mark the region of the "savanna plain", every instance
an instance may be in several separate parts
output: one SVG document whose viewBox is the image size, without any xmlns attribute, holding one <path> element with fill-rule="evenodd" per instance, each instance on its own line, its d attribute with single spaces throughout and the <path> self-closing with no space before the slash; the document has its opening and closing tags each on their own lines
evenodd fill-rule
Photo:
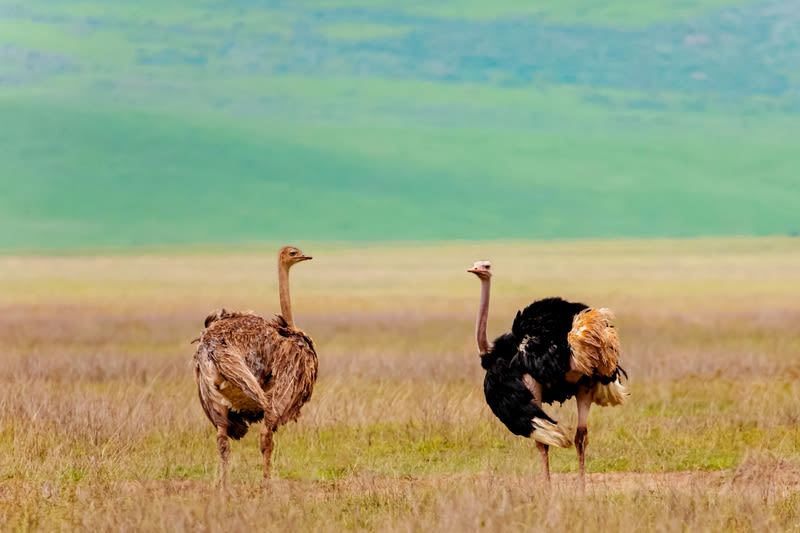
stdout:
<svg viewBox="0 0 800 533">
<path fill-rule="evenodd" d="M 633 241 L 439 243 L 390 246 L 295 242 L 315 259 L 292 270 L 292 291 L 296 322 L 316 340 L 321 378 L 299 422 L 278 430 L 272 480 L 263 488 L 256 430 L 232 446 L 230 487 L 218 490 L 215 432 L 200 408 L 192 375 L 192 344 L 208 311 L 222 306 L 268 314 L 278 310 L 274 254 L 279 244 L 208 248 L 159 248 L 62 252 L 57 256 L 0 256 L 0 528 L 15 531 L 64 530 L 455 531 L 533 529 L 544 531 L 753 531 L 797 530 L 800 517 L 800 240 L 783 238 Z M 616 310 L 631 395 L 626 406 L 591 409 L 586 490 L 579 491 L 576 450 L 551 451 L 552 484 L 544 484 L 534 443 L 511 435 L 486 407 L 473 329 L 480 284 L 465 271 L 477 259 L 492 259 L 495 271 L 488 335 L 495 336 L 509 328 L 515 312 L 536 298 L 556 295 Z M 559 422 L 575 427 L 575 400 L 547 409 Z"/>
</svg>

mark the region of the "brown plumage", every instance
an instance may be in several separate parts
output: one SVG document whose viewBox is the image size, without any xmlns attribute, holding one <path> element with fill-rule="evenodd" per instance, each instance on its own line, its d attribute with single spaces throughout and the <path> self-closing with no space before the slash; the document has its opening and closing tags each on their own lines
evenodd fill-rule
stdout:
<svg viewBox="0 0 800 533">
<path fill-rule="evenodd" d="M 613 376 L 617 368 L 620 348 L 619 338 L 615 329 L 610 322 L 614 317 L 613 313 L 610 309 L 604 308 L 596 309 L 588 308 L 574 315 L 572 330 L 568 333 L 568 342 L 571 348 L 575 369 L 588 376 L 597 375 L 609 378 Z"/>
<path fill-rule="evenodd" d="M 299 418 L 301 408 L 310 397 L 317 378 L 318 361 L 313 342 L 309 336 L 294 326 L 289 295 L 288 269 L 297 262 L 312 259 L 293 247 L 284 247 L 279 251 L 278 262 L 281 314 L 267 320 L 251 312 L 214 311 L 205 318 L 206 328 L 194 342 L 199 342 L 194 358 L 196 379 L 200 401 L 204 411 L 217 430 L 217 442 L 220 455 L 220 480 L 223 485 L 227 478 L 227 462 L 230 451 L 229 438 L 240 439 L 247 433 L 249 425 L 264 420 L 264 425 L 260 437 L 264 478 L 269 478 L 273 445 L 273 434 L 281 425 Z"/>
</svg>

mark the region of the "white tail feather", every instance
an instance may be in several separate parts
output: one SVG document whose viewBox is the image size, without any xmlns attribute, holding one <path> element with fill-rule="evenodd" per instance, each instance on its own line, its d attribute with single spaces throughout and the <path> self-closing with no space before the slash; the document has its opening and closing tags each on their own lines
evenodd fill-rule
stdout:
<svg viewBox="0 0 800 533">
<path fill-rule="evenodd" d="M 572 447 L 572 439 L 568 434 L 561 426 L 540 418 L 533 418 L 533 431 L 531 435 L 533 439 L 544 444 L 565 448 Z"/>
<path fill-rule="evenodd" d="M 620 383 L 619 378 L 613 382 L 607 385 L 599 384 L 594 388 L 594 392 L 592 400 L 595 404 L 602 406 L 612 406 L 624 404 L 627 398 L 630 394 L 627 390 L 625 386 Z"/>
</svg>

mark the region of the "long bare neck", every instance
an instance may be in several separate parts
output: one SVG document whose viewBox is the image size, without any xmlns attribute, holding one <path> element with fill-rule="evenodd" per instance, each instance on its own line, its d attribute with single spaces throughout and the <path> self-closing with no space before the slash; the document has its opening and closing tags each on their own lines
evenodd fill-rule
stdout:
<svg viewBox="0 0 800 533">
<path fill-rule="evenodd" d="M 279 261 L 278 268 L 278 277 L 281 314 L 290 328 L 295 328 L 292 314 L 289 283 L 289 266 Z"/>
<path fill-rule="evenodd" d="M 491 281 L 489 277 L 488 279 L 481 279 L 481 296 L 479 310 L 476 325 L 476 337 L 479 350 L 481 356 L 486 354 L 492 349 L 487 338 L 487 328 L 488 314 L 490 295 L 490 285 Z"/>
</svg>

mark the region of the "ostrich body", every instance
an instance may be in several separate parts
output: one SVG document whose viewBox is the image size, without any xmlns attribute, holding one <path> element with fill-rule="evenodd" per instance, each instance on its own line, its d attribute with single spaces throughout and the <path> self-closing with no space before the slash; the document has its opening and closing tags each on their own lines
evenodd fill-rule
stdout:
<svg viewBox="0 0 800 533">
<path fill-rule="evenodd" d="M 281 314 L 268 319 L 246 312 L 215 311 L 207 316 L 194 357 L 195 375 L 200 401 L 204 412 L 217 429 L 217 444 L 220 456 L 220 484 L 225 485 L 227 478 L 227 463 L 230 452 L 229 438 L 240 440 L 247 432 L 250 424 L 265 421 L 260 436 L 260 447 L 263 458 L 263 475 L 266 480 L 270 475 L 273 435 L 278 427 L 299 417 L 301 408 L 309 399 L 317 378 L 318 360 L 312 339 L 302 331 L 295 327 L 292 315 L 288 280 L 289 268 L 299 262 L 312 259 L 293 247 L 284 247 L 279 252 L 278 265 Z"/>
<path fill-rule="evenodd" d="M 476 334 L 482 366 L 486 371 L 484 391 L 487 402 L 493 412 L 514 434 L 535 439 L 542 458 L 545 477 L 550 480 L 548 446 L 570 447 L 573 441 L 567 431 L 541 409 L 542 403 L 562 402 L 574 396 L 578 406 L 578 425 L 575 435 L 582 483 L 585 475 L 585 449 L 588 442 L 587 421 L 590 405 L 620 405 L 628 394 L 618 378 L 626 372 L 618 365 L 619 339 L 609 320 L 614 317 L 609 309 L 592 309 L 581 303 L 568 302 L 560 298 L 548 298 L 535 301 L 516 315 L 510 332 L 502 335 L 490 345 L 486 336 L 491 278 L 491 264 L 487 261 L 478 261 L 467 271 L 476 274 L 482 283 L 481 300 L 476 327 Z"/>
</svg>

